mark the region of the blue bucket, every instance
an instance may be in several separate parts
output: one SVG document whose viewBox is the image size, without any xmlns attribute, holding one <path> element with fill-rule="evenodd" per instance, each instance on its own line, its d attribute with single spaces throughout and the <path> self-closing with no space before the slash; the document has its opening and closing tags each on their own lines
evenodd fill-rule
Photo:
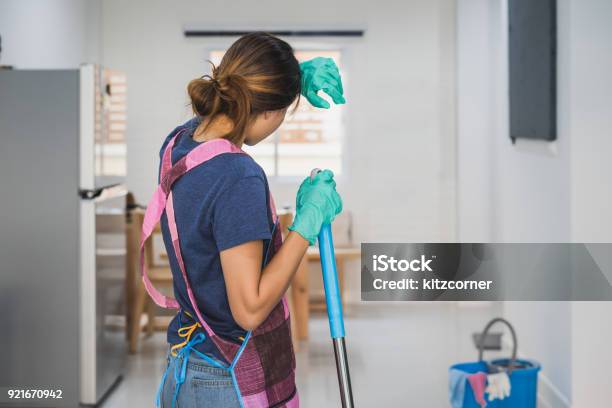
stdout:
<svg viewBox="0 0 612 408">
<path fill-rule="evenodd" d="M 510 396 L 502 400 L 498 400 L 488 401 L 488 394 L 485 392 L 485 399 L 487 402 L 486 408 L 535 408 L 537 397 L 537 377 L 541 367 L 537 362 L 530 360 L 517 359 L 515 363 L 525 367 L 514 369 L 509 375 L 511 386 L 511 391 Z M 474 374 L 478 372 L 483 372 L 487 373 L 488 367 L 486 362 L 482 361 L 481 362 L 463 363 L 451 366 L 451 369 L 455 369 L 470 374 Z M 466 384 L 463 404 L 463 408 L 481 408 L 477 402 L 469 382 L 465 378 Z M 491 364 L 507 366 L 511 359 L 497 359 L 489 362 Z"/>
<path fill-rule="evenodd" d="M 511 324 L 504 319 L 496 318 L 488 323 L 480 338 L 479 351 L 479 361 L 466 363 L 455 364 L 450 368 L 469 374 L 474 374 L 480 372 L 489 373 L 492 366 L 497 370 L 503 370 L 508 374 L 511 386 L 510 396 L 501 400 L 488 401 L 488 394 L 485 393 L 484 398 L 487 403 L 486 408 L 536 408 L 537 402 L 537 385 L 538 373 L 542 366 L 534 360 L 516 359 L 517 345 L 516 335 Z M 482 357 L 483 355 L 484 339 L 489 329 L 495 322 L 501 322 L 506 324 L 510 329 L 514 341 L 512 358 L 495 359 L 485 362 Z M 476 400 L 472 389 L 466 377 L 465 390 L 463 404 L 462 408 L 481 408 Z"/>
</svg>

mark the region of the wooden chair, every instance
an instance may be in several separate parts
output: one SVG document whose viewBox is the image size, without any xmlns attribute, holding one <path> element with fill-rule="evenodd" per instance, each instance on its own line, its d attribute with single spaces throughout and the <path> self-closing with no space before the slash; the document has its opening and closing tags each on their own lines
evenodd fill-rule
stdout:
<svg viewBox="0 0 612 408">
<path fill-rule="evenodd" d="M 139 258 L 140 233 L 144 219 L 144 211 L 138 209 L 131 212 L 131 222 L 130 241 L 128 258 L 130 259 L 128 269 L 128 314 L 129 349 L 131 353 L 137 352 L 140 334 L 143 328 L 141 322 L 142 314 L 146 311 L 148 316 L 146 328 L 148 334 L 151 335 L 155 329 L 156 311 L 157 307 L 147 294 L 140 275 Z M 161 229 L 158 223 L 150 238 L 145 243 L 145 262 L 151 282 L 158 287 L 172 287 L 172 274 L 169 264 L 161 265 L 155 262 L 153 246 L 154 237 L 161 234 Z"/>
</svg>

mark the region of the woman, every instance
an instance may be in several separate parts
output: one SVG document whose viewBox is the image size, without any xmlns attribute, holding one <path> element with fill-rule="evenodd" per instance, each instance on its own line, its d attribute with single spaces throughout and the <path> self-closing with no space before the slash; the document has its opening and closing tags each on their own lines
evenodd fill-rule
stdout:
<svg viewBox="0 0 612 408">
<path fill-rule="evenodd" d="M 266 177 L 261 167 L 240 149 L 243 144 L 255 145 L 270 135 L 282 124 L 288 108 L 302 93 L 318 107 L 326 104 L 315 93 L 322 88 L 337 103 L 343 103 L 341 82 L 337 69 L 331 60 L 319 58 L 299 65 L 290 46 L 284 41 L 265 33 L 253 33 L 242 37 L 230 47 L 212 74 L 189 82 L 188 91 L 196 118 L 178 127 L 169 135 L 161 149 L 160 184 L 148 207 L 143 228 L 143 240 L 148 236 L 159 218 L 173 274 L 176 300 L 167 298 L 153 288 L 144 271 L 144 283 L 158 305 L 180 309 L 168 327 L 168 341 L 171 345 L 167 367 L 158 392 L 157 404 L 166 407 L 297 407 L 298 400 L 294 377 L 295 361 L 291 342 L 288 308 L 283 297 L 308 246 L 314 243 L 322 224 L 331 222 L 341 210 L 342 202 L 336 191 L 332 173 L 327 170 L 304 180 L 297 193 L 295 220 L 284 243 L 280 246 L 280 232 Z"/>
</svg>

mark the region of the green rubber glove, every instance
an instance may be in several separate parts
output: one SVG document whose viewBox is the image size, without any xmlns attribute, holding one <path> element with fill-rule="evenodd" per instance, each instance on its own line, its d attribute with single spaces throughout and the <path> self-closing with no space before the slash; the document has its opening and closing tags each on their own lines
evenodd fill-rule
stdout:
<svg viewBox="0 0 612 408">
<path fill-rule="evenodd" d="M 333 178 L 333 173 L 329 170 L 320 171 L 312 180 L 309 176 L 303 181 L 298 190 L 296 201 L 296 215 L 293 223 L 288 229 L 297 232 L 312 245 L 315 243 L 321 229 L 322 225 L 327 224 L 332 222 L 336 215 L 342 211 L 342 199 L 336 191 L 336 184 Z"/>
<path fill-rule="evenodd" d="M 301 93 L 313 106 L 326 109 L 330 108 L 330 104 L 317 94 L 321 90 L 330 96 L 335 104 L 343 104 L 346 102 L 343 94 L 343 89 L 341 77 L 338 68 L 332 58 L 317 57 L 311 60 L 300 63 L 301 77 Z"/>
</svg>

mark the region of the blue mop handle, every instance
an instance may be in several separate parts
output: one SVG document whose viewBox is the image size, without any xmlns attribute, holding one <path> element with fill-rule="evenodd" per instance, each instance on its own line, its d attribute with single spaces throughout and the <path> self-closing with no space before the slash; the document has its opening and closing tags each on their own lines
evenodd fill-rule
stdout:
<svg viewBox="0 0 612 408">
<path fill-rule="evenodd" d="M 332 233 L 330 224 L 324 224 L 321 228 L 318 238 L 323 278 L 330 331 L 334 348 L 334 352 L 340 389 L 341 405 L 344 408 L 353 408 L 354 404 L 351 385 L 345 341 L 345 334 L 342 305 L 334 251 Z M 310 176 L 312 180 L 320 170 L 314 168 Z"/>
<path fill-rule="evenodd" d="M 332 339 L 343 338 L 345 335 L 342 305 L 335 258 L 331 228 L 331 224 L 325 224 L 322 227 L 318 237 L 322 271 L 326 302 L 329 322 L 331 335 Z"/>
</svg>

